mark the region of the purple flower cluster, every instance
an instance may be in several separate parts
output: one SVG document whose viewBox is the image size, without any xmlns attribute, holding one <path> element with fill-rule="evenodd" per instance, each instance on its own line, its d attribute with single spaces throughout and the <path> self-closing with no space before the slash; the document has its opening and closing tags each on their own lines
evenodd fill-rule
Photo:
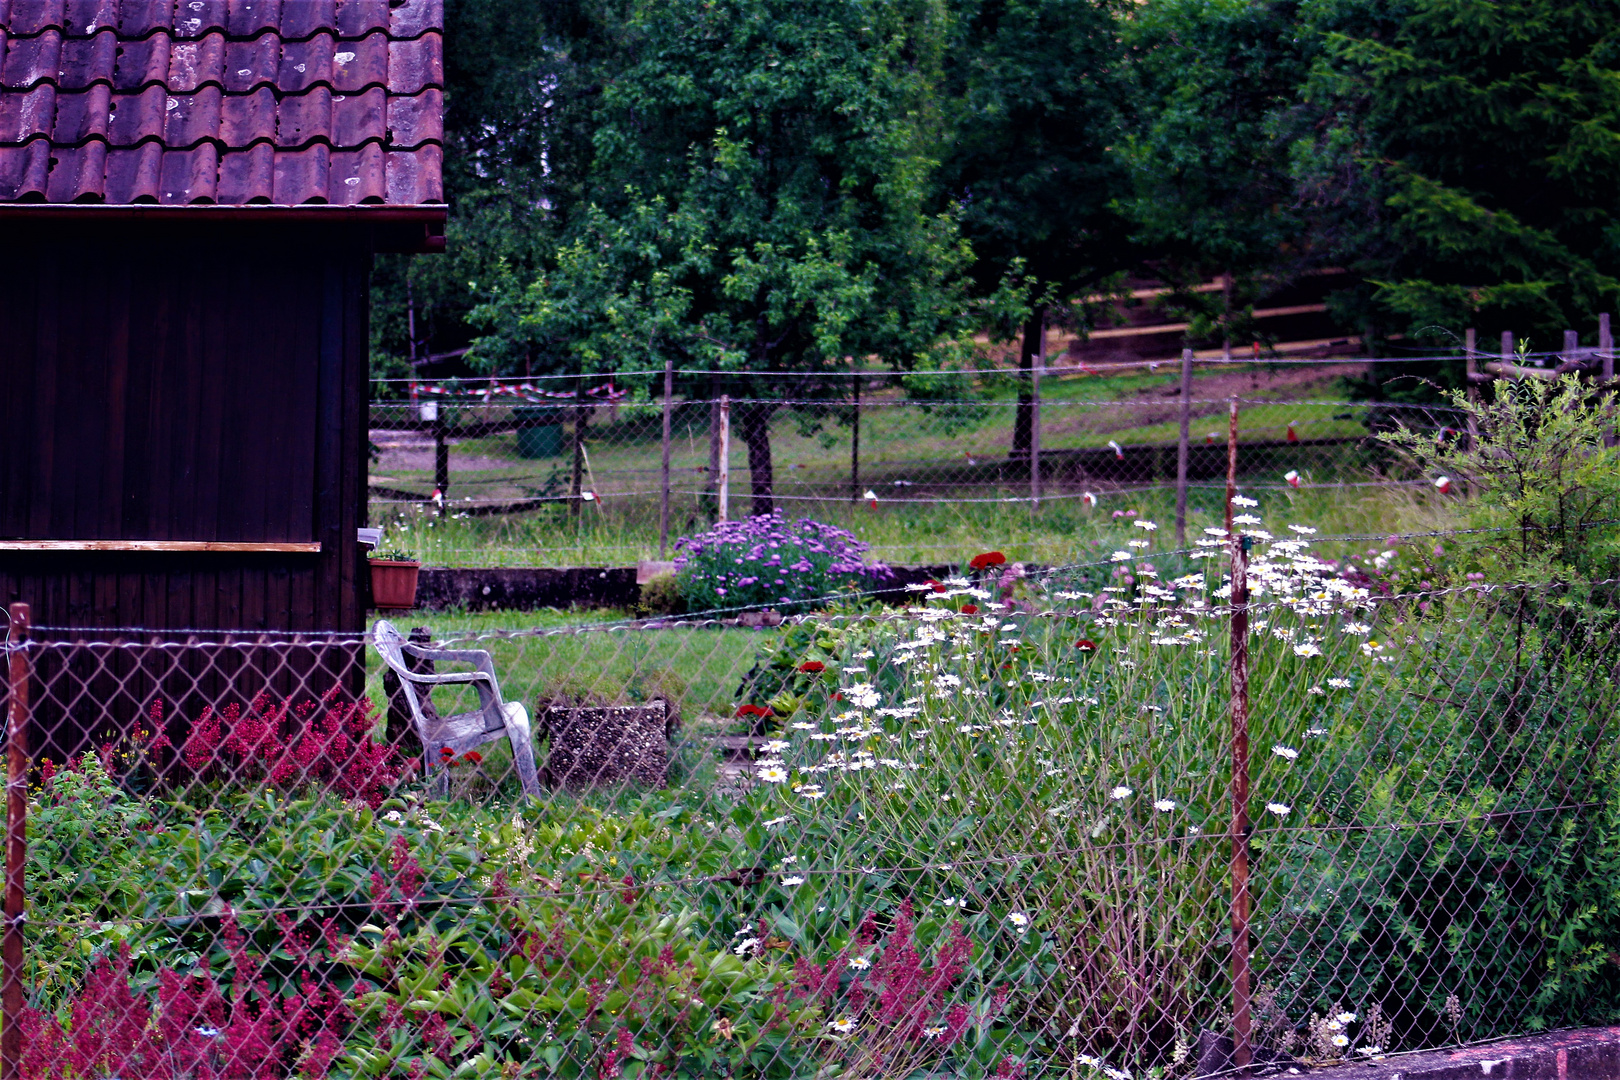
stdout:
<svg viewBox="0 0 1620 1080">
<path fill-rule="evenodd" d="M 721 522 L 708 532 L 677 540 L 675 562 L 688 612 L 724 607 L 796 605 L 830 596 L 845 588 L 864 589 L 875 579 L 892 577 L 892 571 L 884 564 L 864 562 L 869 546 L 846 530 L 805 518 L 790 522 L 779 512 L 732 522 Z"/>
</svg>

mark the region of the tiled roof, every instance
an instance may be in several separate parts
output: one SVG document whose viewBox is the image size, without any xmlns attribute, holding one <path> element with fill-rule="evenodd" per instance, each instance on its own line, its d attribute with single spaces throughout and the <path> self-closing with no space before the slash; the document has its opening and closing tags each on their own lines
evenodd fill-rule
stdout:
<svg viewBox="0 0 1620 1080">
<path fill-rule="evenodd" d="M 421 205 L 443 203 L 443 0 L 0 0 L 0 203 Z"/>
</svg>

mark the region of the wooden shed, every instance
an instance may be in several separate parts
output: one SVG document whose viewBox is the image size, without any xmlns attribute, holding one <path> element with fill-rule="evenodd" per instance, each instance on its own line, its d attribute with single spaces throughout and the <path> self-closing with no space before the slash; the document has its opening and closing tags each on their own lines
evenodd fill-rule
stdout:
<svg viewBox="0 0 1620 1080">
<path fill-rule="evenodd" d="M 0 0 L 0 598 L 30 602 L 36 624 L 58 627 L 357 632 L 366 618 L 365 554 L 356 537 L 366 515 L 368 278 L 374 252 L 443 250 L 442 0 Z"/>
</svg>

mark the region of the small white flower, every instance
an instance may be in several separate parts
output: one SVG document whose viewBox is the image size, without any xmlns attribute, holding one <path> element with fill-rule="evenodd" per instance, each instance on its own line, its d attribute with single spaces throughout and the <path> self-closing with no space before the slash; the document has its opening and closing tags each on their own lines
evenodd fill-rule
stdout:
<svg viewBox="0 0 1620 1080">
<path fill-rule="evenodd" d="M 1299 755 L 1298 750 L 1279 744 L 1271 747 L 1271 752 L 1275 755 L 1290 761 L 1297 759 Z"/>
<path fill-rule="evenodd" d="M 1258 506 L 1258 501 L 1250 498 L 1239 495 L 1235 495 L 1231 501 L 1234 506 L 1245 507 L 1253 507 Z"/>
<path fill-rule="evenodd" d="M 1110 556 L 1111 561 L 1122 562 L 1130 561 L 1134 556 L 1128 551 L 1115 551 Z"/>
<path fill-rule="evenodd" d="M 785 877 L 780 881 L 783 887 L 791 888 L 803 884 L 806 879 L 803 876 L 797 875 Z"/>
<path fill-rule="evenodd" d="M 786 770 L 779 765 L 773 765 L 760 770 L 757 774 L 760 779 L 769 783 L 780 783 L 786 781 L 789 775 Z"/>
<path fill-rule="evenodd" d="M 1352 687 L 1352 681 L 1346 678 L 1331 678 L 1327 680 L 1327 686 L 1337 689 L 1348 689 Z"/>
<path fill-rule="evenodd" d="M 1176 809 L 1177 804 L 1173 800 L 1167 799 L 1155 800 L 1153 804 L 1154 809 L 1162 813 L 1168 813 Z"/>
<path fill-rule="evenodd" d="M 1356 1021 L 1358 1015 L 1353 1012 L 1341 1012 L 1333 1018 L 1342 1025 L 1347 1025 Z"/>
<path fill-rule="evenodd" d="M 1133 522 L 1134 527 L 1150 531 L 1156 531 L 1159 527 L 1156 522 L 1144 519 L 1138 519 Z"/>
<path fill-rule="evenodd" d="M 1206 535 L 1218 537 L 1224 537 L 1229 535 L 1226 529 L 1219 527 L 1206 527 L 1203 531 Z"/>
<path fill-rule="evenodd" d="M 831 1021 L 828 1026 L 837 1033 L 843 1034 L 847 1034 L 851 1032 L 855 1025 L 853 1018 L 846 1017 L 838 1020 Z"/>
<path fill-rule="evenodd" d="M 1365 624 L 1352 622 L 1346 624 L 1341 628 L 1344 633 L 1360 636 L 1364 636 L 1370 633 L 1371 627 Z"/>
<path fill-rule="evenodd" d="M 866 957 L 853 957 L 848 962 L 850 967 L 857 970 L 864 970 L 871 967 L 871 960 Z"/>
<path fill-rule="evenodd" d="M 1006 918 L 1019 933 L 1023 933 L 1027 929 L 1030 924 L 1030 919 L 1028 915 L 1024 913 L 1015 911 L 1008 914 Z"/>
<path fill-rule="evenodd" d="M 923 1029 L 923 1033 L 926 1038 L 935 1039 L 944 1035 L 947 1030 L 945 1026 L 939 1025 L 928 1026 Z"/>
<path fill-rule="evenodd" d="M 1306 691 L 1308 694 L 1316 696 L 1326 696 L 1326 691 L 1320 686 L 1311 686 Z"/>
<path fill-rule="evenodd" d="M 1309 527 L 1295 524 L 1291 524 L 1287 527 L 1292 531 L 1301 535 L 1312 535 L 1316 533 L 1317 529 L 1313 527 Z"/>
<path fill-rule="evenodd" d="M 1127 546 L 1134 549 L 1141 549 L 1149 547 L 1150 545 L 1149 541 L 1143 540 L 1132 540 L 1127 542 Z"/>
<path fill-rule="evenodd" d="M 1268 802 L 1266 805 L 1266 810 L 1274 815 L 1281 817 L 1288 815 L 1291 811 L 1291 807 L 1286 804 L 1275 802 Z"/>
<path fill-rule="evenodd" d="M 1337 1047 L 1343 1047 L 1348 1045 L 1350 1040 L 1347 1036 L 1341 1033 L 1334 1035 L 1331 1039 L 1332 1044 Z"/>
<path fill-rule="evenodd" d="M 790 819 L 785 815 L 780 817 L 775 818 L 764 821 L 762 825 L 767 828 L 771 828 L 784 823 Z"/>
<path fill-rule="evenodd" d="M 760 944 L 760 938 L 751 936 L 739 942 L 734 948 L 734 954 L 741 956 L 746 955 L 757 946 Z"/>
<path fill-rule="evenodd" d="M 1116 801 L 1122 800 L 1130 797 L 1133 793 L 1133 789 L 1123 785 L 1119 785 L 1111 789 L 1110 793 L 1110 798 Z"/>
<path fill-rule="evenodd" d="M 825 796 L 825 791 L 820 785 L 798 785 L 794 787 L 795 793 L 807 799 L 818 800 Z"/>
<path fill-rule="evenodd" d="M 1257 525 L 1262 524 L 1262 519 L 1257 516 L 1246 514 L 1234 516 L 1233 520 L 1234 524 L 1247 525 Z"/>
<path fill-rule="evenodd" d="M 958 897 L 946 897 L 941 901 L 943 905 L 948 908 L 956 908 L 961 909 L 965 907 L 966 900 Z"/>
<path fill-rule="evenodd" d="M 1293 646 L 1293 650 L 1296 655 L 1302 657 L 1317 657 L 1322 655 L 1321 649 L 1315 644 L 1311 642 L 1304 642 Z"/>
</svg>

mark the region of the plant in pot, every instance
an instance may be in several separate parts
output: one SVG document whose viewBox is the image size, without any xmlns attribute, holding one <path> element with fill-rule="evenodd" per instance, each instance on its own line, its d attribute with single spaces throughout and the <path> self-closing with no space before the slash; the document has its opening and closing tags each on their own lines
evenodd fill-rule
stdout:
<svg viewBox="0 0 1620 1080">
<path fill-rule="evenodd" d="M 402 548 L 391 547 L 374 550 L 369 557 L 370 575 L 373 606 L 378 609 L 401 610 L 414 608 L 421 561 Z"/>
</svg>

